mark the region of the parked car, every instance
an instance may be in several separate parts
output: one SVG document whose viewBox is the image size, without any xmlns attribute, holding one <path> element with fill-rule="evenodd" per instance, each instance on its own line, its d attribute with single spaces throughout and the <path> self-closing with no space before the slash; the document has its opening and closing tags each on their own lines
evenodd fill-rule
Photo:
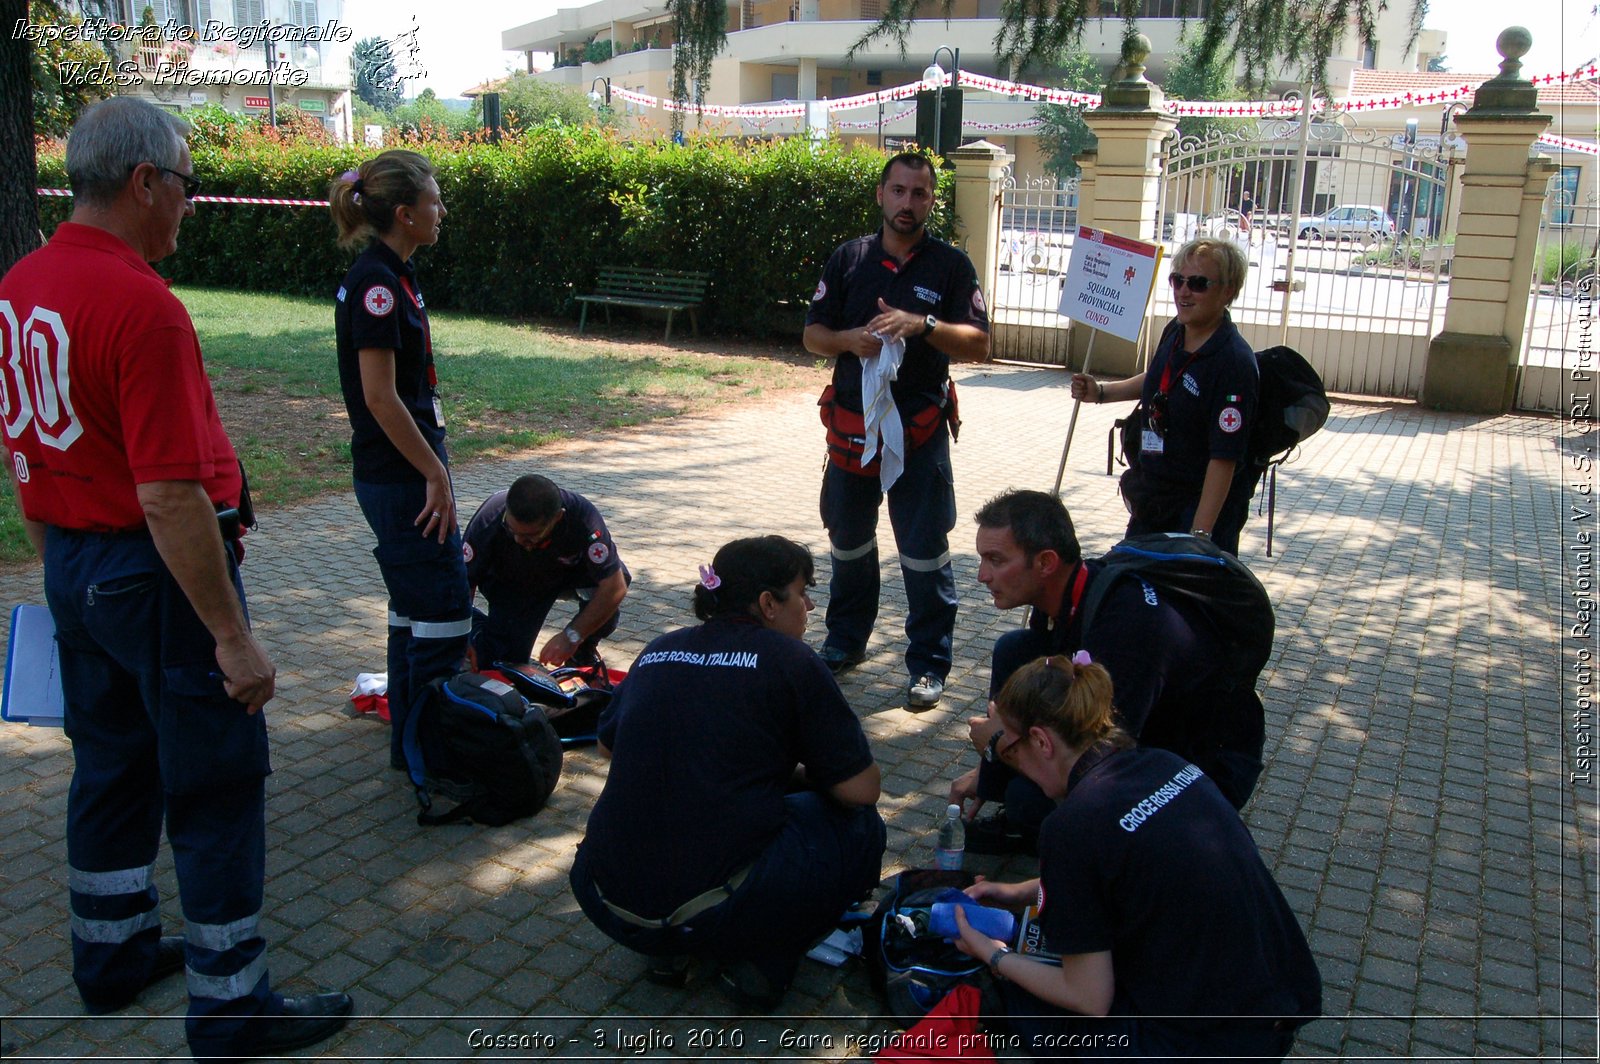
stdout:
<svg viewBox="0 0 1600 1064">
<path fill-rule="evenodd" d="M 1393 219 L 1381 208 L 1369 205 L 1349 205 L 1335 208 L 1320 216 L 1302 219 L 1298 231 L 1299 239 L 1349 239 L 1367 242 L 1394 237 L 1396 229 Z"/>
</svg>

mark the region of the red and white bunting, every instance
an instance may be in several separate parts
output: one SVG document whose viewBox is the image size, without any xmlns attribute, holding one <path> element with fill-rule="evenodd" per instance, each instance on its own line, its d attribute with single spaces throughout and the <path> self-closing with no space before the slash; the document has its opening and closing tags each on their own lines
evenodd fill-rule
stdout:
<svg viewBox="0 0 1600 1064">
<path fill-rule="evenodd" d="M 1600 145 L 1593 142 L 1575 140 L 1550 134 L 1538 136 L 1537 143 L 1557 147 L 1567 151 L 1577 152 L 1592 155 L 1600 155 Z"/>
</svg>

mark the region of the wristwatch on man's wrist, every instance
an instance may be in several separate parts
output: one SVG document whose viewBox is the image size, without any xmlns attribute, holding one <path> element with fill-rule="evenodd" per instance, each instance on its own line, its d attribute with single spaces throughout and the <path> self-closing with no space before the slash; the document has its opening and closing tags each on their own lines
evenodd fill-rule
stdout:
<svg viewBox="0 0 1600 1064">
<path fill-rule="evenodd" d="M 924 329 L 922 335 L 925 337 L 931 334 L 939 323 L 938 319 L 932 314 L 928 314 L 924 320 Z"/>
<path fill-rule="evenodd" d="M 1209 531 L 1201 528 L 1194 528 L 1191 533 L 1193 536 L 1204 539 L 1210 539 L 1210 535 Z"/>
<path fill-rule="evenodd" d="M 583 641 L 583 636 L 575 627 L 568 625 L 563 629 L 562 634 L 569 642 L 575 646 L 579 644 Z"/>
</svg>

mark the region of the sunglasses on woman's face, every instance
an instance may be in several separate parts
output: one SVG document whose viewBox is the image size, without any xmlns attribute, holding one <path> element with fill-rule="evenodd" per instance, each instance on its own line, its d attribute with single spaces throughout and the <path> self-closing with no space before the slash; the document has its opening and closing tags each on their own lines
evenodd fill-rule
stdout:
<svg viewBox="0 0 1600 1064">
<path fill-rule="evenodd" d="M 1174 291 L 1179 291 L 1187 284 L 1189 290 L 1197 294 L 1205 293 L 1212 283 L 1211 279 L 1202 275 L 1186 275 L 1176 272 L 1169 274 L 1169 283 Z"/>
</svg>

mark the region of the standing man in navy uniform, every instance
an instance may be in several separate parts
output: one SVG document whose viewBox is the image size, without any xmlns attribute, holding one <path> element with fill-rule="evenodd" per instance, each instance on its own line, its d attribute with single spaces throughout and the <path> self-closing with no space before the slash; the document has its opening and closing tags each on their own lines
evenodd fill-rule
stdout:
<svg viewBox="0 0 1600 1064">
<path fill-rule="evenodd" d="M 144 100 L 115 96 L 86 110 L 69 136 L 65 160 L 75 199 L 71 220 L 0 280 L 0 349 L 14 354 L 3 379 L 8 457 L 29 540 L 44 559 L 44 588 L 54 623 L 74 772 L 67 800 L 67 855 L 74 979 L 89 1014 L 125 1009 L 149 985 L 185 969 L 189 999 L 185 1034 L 195 1057 L 275 1056 L 322 1041 L 345 1025 L 353 1002 L 341 993 L 286 999 L 272 990 L 263 933 L 265 777 L 270 770 L 263 706 L 275 695 L 275 666 L 251 630 L 239 569 L 243 473 L 217 412 L 192 321 L 150 264 L 171 255 L 198 190 L 182 121 Z M 173 851 L 186 934 L 163 938 L 155 872 L 163 822 Z"/>
<path fill-rule="evenodd" d="M 832 571 L 823 658 L 836 674 L 862 662 L 878 610 L 879 566 L 876 538 L 878 512 L 885 492 L 907 594 L 907 702 L 916 709 L 938 704 L 951 663 L 951 648 L 957 601 L 947 540 L 956 516 L 947 422 L 957 426 L 950 360 L 982 361 L 989 353 L 988 317 L 974 266 L 965 253 L 928 234 L 925 224 L 934 204 L 935 172 L 928 156 L 905 152 L 890 159 L 882 171 L 876 194 L 884 218 L 881 230 L 840 245 L 830 258 L 807 314 L 803 343 L 808 351 L 835 360 L 832 383 L 822 398 L 831 444 L 821 494 L 821 515 L 830 537 Z M 878 474 L 861 466 L 863 376 L 895 341 L 903 343 L 903 361 L 889 390 L 904 431 L 904 469 L 886 489 Z"/>
<path fill-rule="evenodd" d="M 598 664 L 597 643 L 615 630 L 631 578 L 596 507 L 581 495 L 563 490 L 544 476 L 527 475 L 485 500 L 469 523 L 465 535 L 464 553 L 469 584 L 483 592 L 489 608 L 486 616 L 479 612 L 471 643 L 479 667 L 488 667 L 498 660 L 518 664 L 529 661 L 535 639 L 556 599 L 573 598 L 581 605 L 576 616 L 541 648 L 538 661 L 549 668 Z"/>
</svg>

